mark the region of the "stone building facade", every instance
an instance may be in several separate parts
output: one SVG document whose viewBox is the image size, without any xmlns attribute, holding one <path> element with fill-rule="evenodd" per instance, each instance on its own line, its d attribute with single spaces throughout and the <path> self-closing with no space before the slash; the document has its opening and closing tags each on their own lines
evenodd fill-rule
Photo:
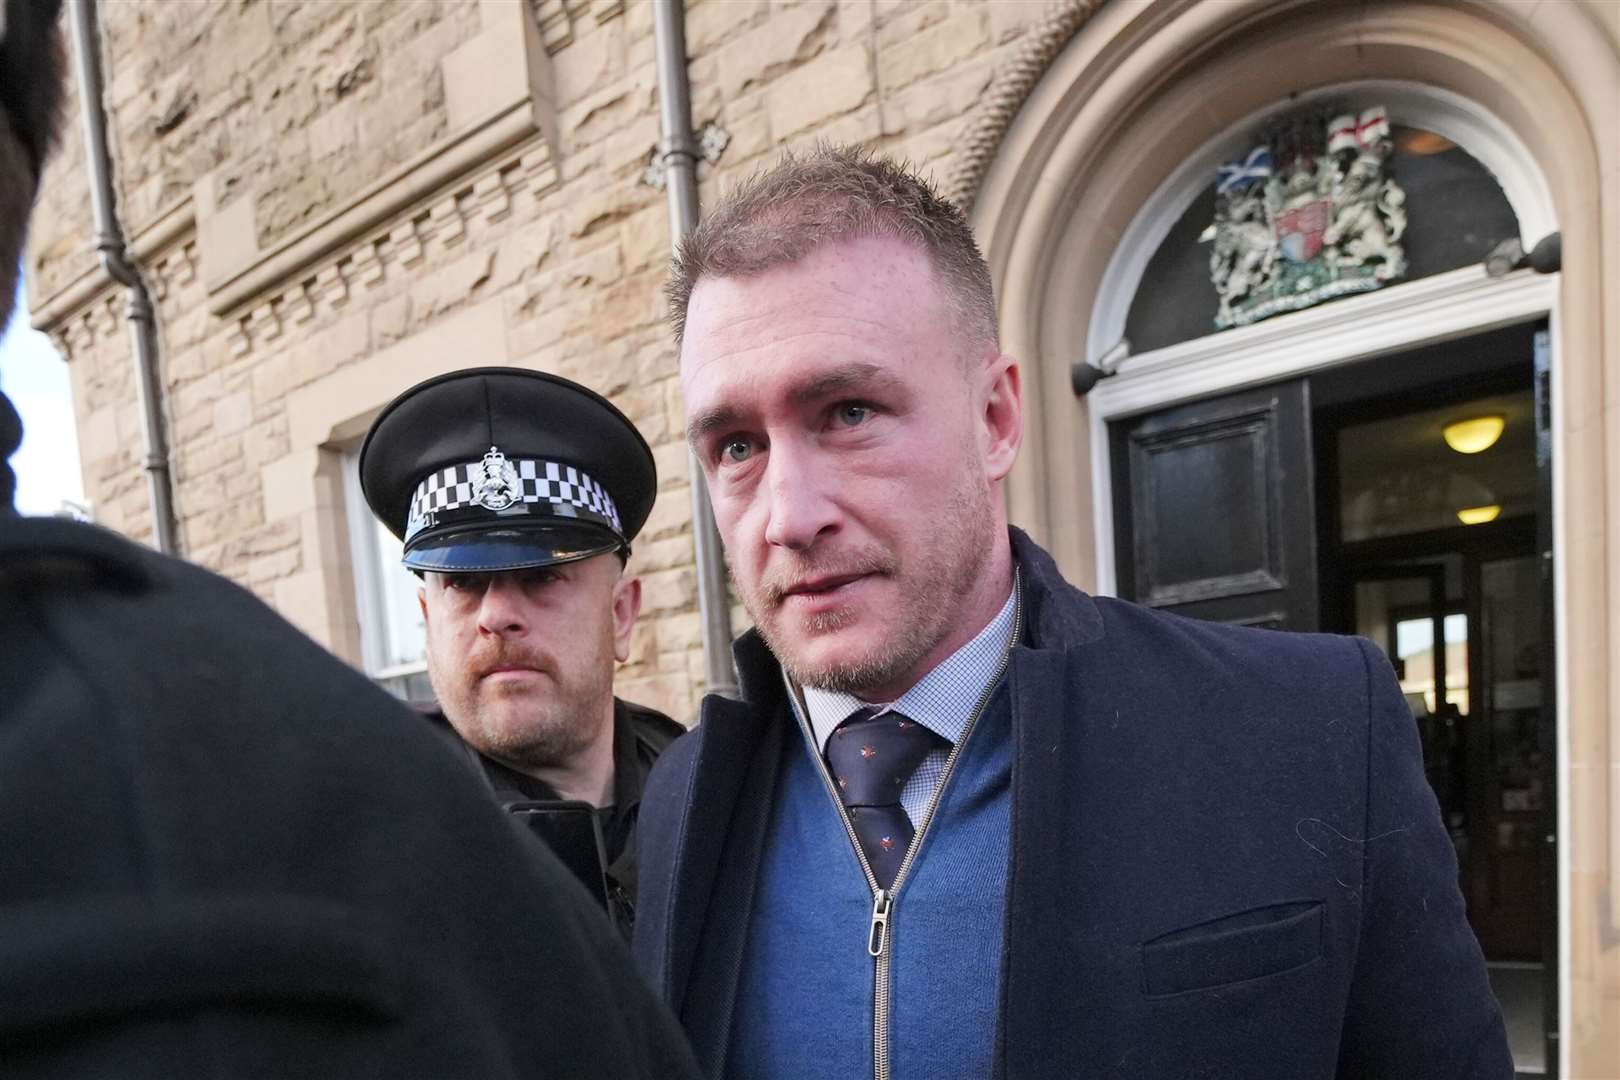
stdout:
<svg viewBox="0 0 1620 1080">
<path fill-rule="evenodd" d="M 109 4 L 102 9 L 110 114 L 124 222 L 158 297 L 178 532 L 184 556 L 242 582 L 343 657 L 361 657 L 340 467 L 371 418 L 397 391 L 439 370 L 476 364 L 516 364 L 564 374 L 608 395 L 638 424 L 657 454 L 661 496 L 635 553 L 646 609 L 621 685 L 624 693 L 684 717 L 692 714 L 703 680 L 679 398 L 660 294 L 671 243 L 664 193 L 642 182 L 658 133 L 651 6 L 622 0 L 468 2 Z M 731 138 L 704 191 L 769 159 L 780 146 L 817 138 L 869 140 L 935 166 L 950 153 L 953 131 L 1037 7 L 813 2 L 788 6 L 719 0 L 692 5 L 688 26 L 696 120 L 720 124 Z M 82 150 L 71 138 L 46 183 L 28 267 L 34 310 L 71 362 L 87 496 L 102 524 L 149 539 L 140 424 L 119 296 L 94 268 Z"/>
<path fill-rule="evenodd" d="M 787 148 L 821 139 L 864 143 L 920 164 L 970 208 L 997 282 L 1005 348 L 1025 363 L 1029 434 L 1008 495 L 1011 511 L 1085 588 L 1131 593 L 1119 520 L 1132 512 L 1117 458 L 1132 419 L 1282 381 L 1375 370 L 1374 360 L 1518 326 L 1547 329 L 1548 564 L 1557 671 L 1545 671 L 1544 945 L 1545 1069 L 1574 1078 L 1620 1076 L 1620 550 L 1620 92 L 1620 6 L 1605 0 L 1531 3 L 1514 0 L 691 0 L 686 19 L 694 120 L 726 134 L 701 186 L 705 199 Z M 101 6 L 109 118 L 121 214 L 159 304 L 165 413 L 182 555 L 240 581 L 344 659 L 377 668 L 366 525 L 345 473 L 368 422 L 400 389 L 444 369 L 506 363 L 561 373 L 610 396 L 640 427 L 657 454 L 661 493 L 632 563 L 645 580 L 645 612 L 619 686 L 626 695 L 689 718 L 704 683 L 677 370 L 661 305 L 670 238 L 664 194 L 643 181 L 659 135 L 651 5 L 643 0 L 134 0 Z M 1478 261 L 1262 322 L 1131 351 L 1125 333 L 1160 286 L 1155 262 L 1228 155 L 1282 110 L 1327 101 L 1386 107 L 1398 131 L 1462 149 L 1497 186 L 1527 249 L 1560 232 L 1563 258 L 1550 275 L 1519 267 L 1492 278 Z M 70 137 L 48 173 L 27 265 L 34 316 L 70 360 L 86 493 L 100 522 L 139 538 L 151 537 L 138 406 L 119 292 L 95 266 L 82 145 Z M 1071 381 L 1077 360 L 1115 375 L 1080 397 Z"/>
</svg>

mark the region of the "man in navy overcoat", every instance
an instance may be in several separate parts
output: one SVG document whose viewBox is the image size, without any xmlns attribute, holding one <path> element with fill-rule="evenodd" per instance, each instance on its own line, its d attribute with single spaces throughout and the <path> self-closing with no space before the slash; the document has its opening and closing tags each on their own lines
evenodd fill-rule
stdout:
<svg viewBox="0 0 1620 1080">
<path fill-rule="evenodd" d="M 989 274 L 960 213 L 899 167 L 854 151 L 826 149 L 784 162 L 728 196 L 680 251 L 671 288 L 690 443 L 705 472 L 733 578 L 756 626 L 735 646 L 744 700 L 706 699 L 699 726 L 662 757 L 645 792 L 637 961 L 681 1019 L 712 1077 L 1107 1077 L 1307 1080 L 1511 1077 L 1504 1029 L 1458 889 L 1454 854 L 1423 772 L 1416 729 L 1387 662 L 1369 642 L 1204 624 L 1085 594 L 1065 582 L 1047 553 L 1007 523 L 1001 489 L 1022 440 L 1021 370 L 998 349 Z"/>
</svg>

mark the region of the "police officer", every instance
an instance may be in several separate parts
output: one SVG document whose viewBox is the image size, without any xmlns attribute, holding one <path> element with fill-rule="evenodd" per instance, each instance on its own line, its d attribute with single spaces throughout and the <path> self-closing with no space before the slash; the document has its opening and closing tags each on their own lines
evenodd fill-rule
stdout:
<svg viewBox="0 0 1620 1080">
<path fill-rule="evenodd" d="M 640 580 L 626 570 L 630 544 L 652 509 L 657 480 L 651 450 L 630 421 L 602 396 L 557 376 L 510 368 L 478 368 L 435 377 L 403 393 L 375 420 L 362 447 L 359 470 L 366 501 L 382 522 L 404 541 L 404 565 L 420 575 L 429 672 L 438 705 L 435 715 L 502 804 L 529 817 L 577 870 L 581 866 L 553 811 L 559 802 L 589 806 L 601 833 L 602 896 L 620 927 L 629 932 L 636 881 L 634 834 L 643 784 L 656 756 L 685 729 L 656 711 L 617 699 L 612 690 L 615 662 L 625 660 L 641 600 Z M 581 877 L 594 878 L 596 867 L 584 866 Z"/>
</svg>

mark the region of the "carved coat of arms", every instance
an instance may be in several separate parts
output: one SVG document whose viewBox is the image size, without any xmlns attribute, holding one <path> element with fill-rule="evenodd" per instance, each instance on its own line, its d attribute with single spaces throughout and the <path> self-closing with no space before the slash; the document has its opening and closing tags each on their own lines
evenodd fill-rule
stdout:
<svg viewBox="0 0 1620 1080">
<path fill-rule="evenodd" d="M 491 511 L 504 510 L 522 498 L 521 484 L 515 468 L 496 447 L 492 446 L 483 458 L 474 481 L 473 501 Z"/>
<path fill-rule="evenodd" d="M 1400 241 L 1406 227 L 1405 194 L 1386 171 L 1393 148 L 1386 111 L 1381 106 L 1356 113 L 1298 118 L 1276 127 L 1243 160 L 1222 165 L 1218 171 L 1215 218 L 1200 239 L 1212 243 L 1209 270 L 1220 300 L 1215 322 L 1221 329 L 1248 324 L 1282 312 L 1301 309 L 1333 298 L 1375 289 L 1404 273 L 1406 261 Z"/>
</svg>

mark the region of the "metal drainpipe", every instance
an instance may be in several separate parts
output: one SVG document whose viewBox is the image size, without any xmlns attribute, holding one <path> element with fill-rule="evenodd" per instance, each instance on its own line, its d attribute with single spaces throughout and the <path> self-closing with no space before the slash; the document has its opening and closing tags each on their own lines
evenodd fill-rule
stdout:
<svg viewBox="0 0 1620 1080">
<path fill-rule="evenodd" d="M 157 549 L 166 554 L 178 554 L 169 462 L 162 411 L 162 389 L 156 366 L 157 336 L 154 306 L 139 270 L 129 256 L 118 217 L 105 124 L 99 34 L 94 0 L 71 0 L 72 22 L 79 95 L 81 99 L 92 200 L 97 224 L 95 248 L 105 273 L 128 290 L 127 318 L 130 326 L 137 369 L 137 384 L 143 415 L 146 453 L 144 462 Z"/>
<path fill-rule="evenodd" d="M 692 128 L 684 23 L 684 0 L 654 0 L 656 53 L 661 125 L 660 155 L 664 165 L 673 244 L 675 248 L 696 228 L 700 216 L 695 167 L 698 155 Z M 739 694 L 731 653 L 730 609 L 721 542 L 717 531 L 701 465 L 689 449 L 688 458 L 693 528 L 707 685 L 709 692 L 735 698 Z"/>
</svg>

